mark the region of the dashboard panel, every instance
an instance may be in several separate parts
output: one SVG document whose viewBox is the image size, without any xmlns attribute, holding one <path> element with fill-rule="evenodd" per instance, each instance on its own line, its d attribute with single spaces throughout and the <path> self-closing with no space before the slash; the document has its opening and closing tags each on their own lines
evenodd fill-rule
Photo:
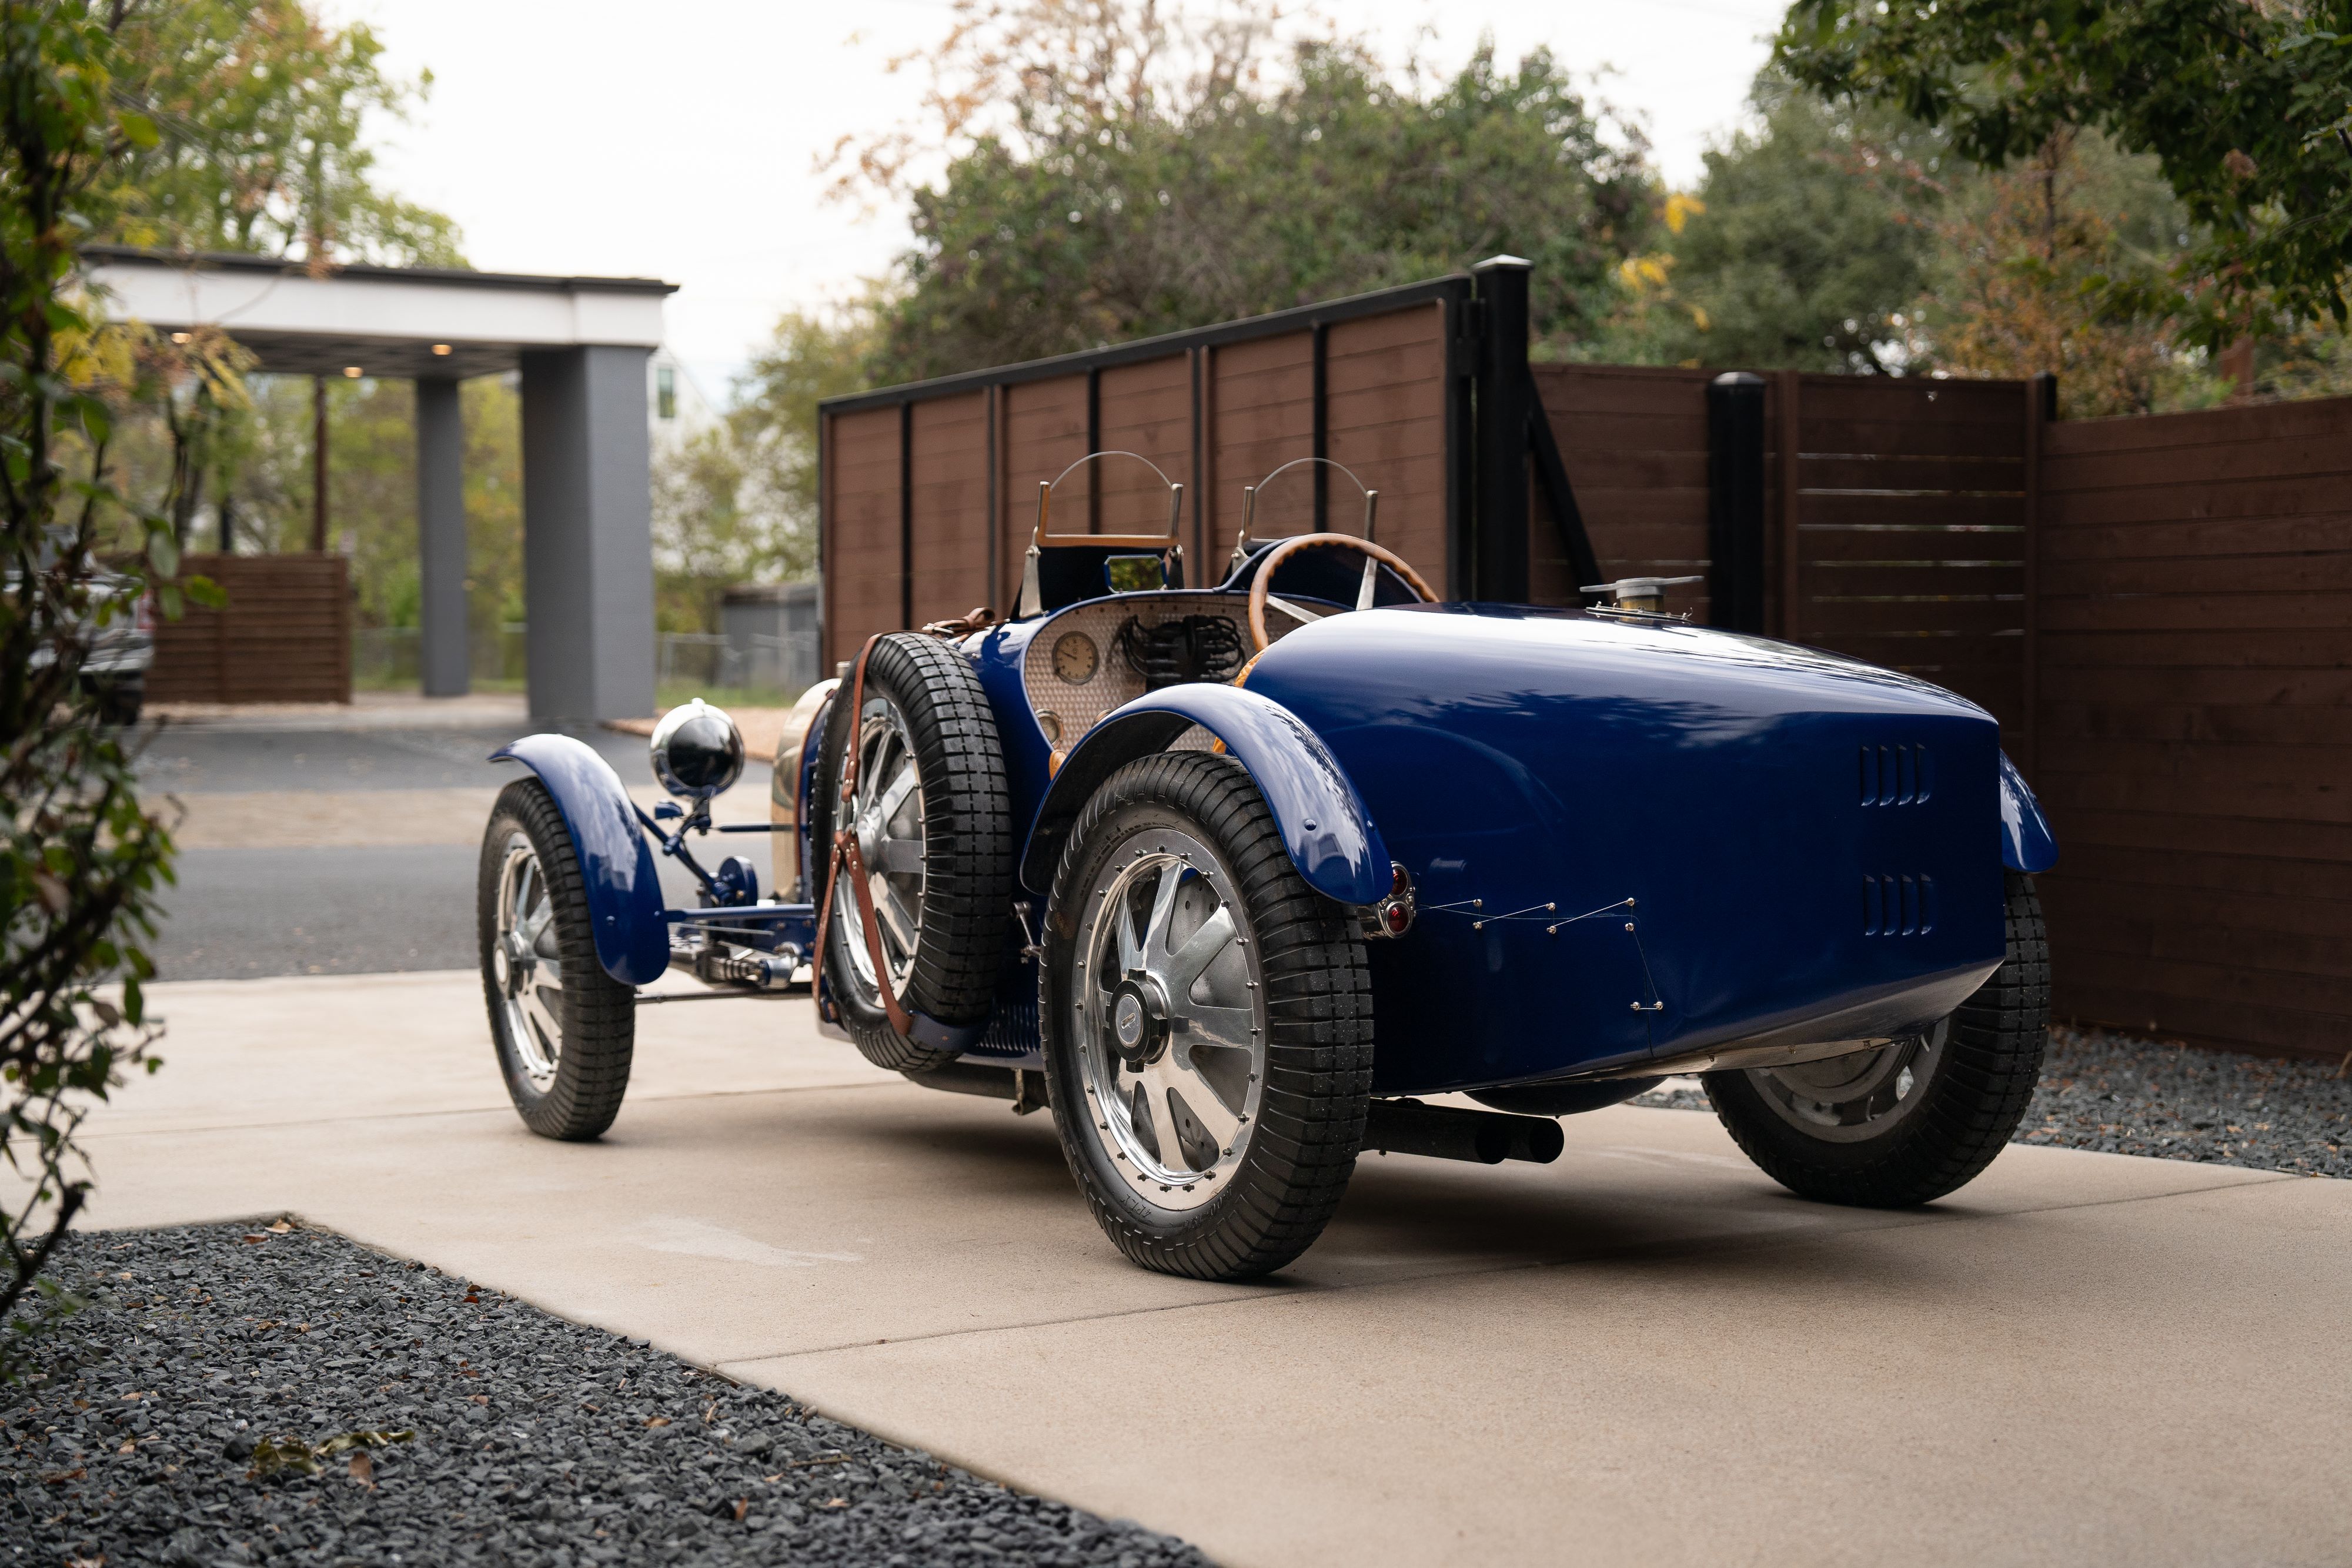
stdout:
<svg viewBox="0 0 2352 1568">
<path fill-rule="evenodd" d="M 1249 658 L 1246 593 L 1131 593 L 1075 605 L 1050 617 L 1026 645 L 1022 674 L 1029 704 L 1055 753 L 1064 752 L 1105 716 L 1155 687 L 1192 680 L 1231 680 Z M 1277 641 L 1298 622 L 1278 613 L 1269 615 L 1269 632 Z M 1211 743 L 1197 730 L 1178 741 L 1176 748 L 1204 748 Z"/>
</svg>

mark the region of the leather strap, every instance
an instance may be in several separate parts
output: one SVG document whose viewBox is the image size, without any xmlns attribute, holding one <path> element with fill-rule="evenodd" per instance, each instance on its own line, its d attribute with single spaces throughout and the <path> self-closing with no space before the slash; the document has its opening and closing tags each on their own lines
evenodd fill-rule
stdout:
<svg viewBox="0 0 2352 1568">
<path fill-rule="evenodd" d="M 829 951 L 829 927 L 835 897 L 845 872 L 849 876 L 879 994 L 891 1028 L 902 1037 L 913 1038 L 913 1020 L 893 991 L 871 896 L 853 826 L 836 823 L 824 894 L 816 927 L 813 992 L 820 988 Z M 849 728 L 837 796 L 854 805 L 862 749 L 860 744 L 864 685 L 868 659 L 884 633 L 877 633 L 863 646 L 855 666 L 847 720 Z"/>
</svg>

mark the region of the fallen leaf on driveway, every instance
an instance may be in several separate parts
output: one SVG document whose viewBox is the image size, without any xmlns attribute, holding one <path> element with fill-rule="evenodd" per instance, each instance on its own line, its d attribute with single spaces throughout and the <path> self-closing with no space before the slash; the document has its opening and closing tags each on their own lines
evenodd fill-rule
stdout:
<svg viewBox="0 0 2352 1568">
<path fill-rule="evenodd" d="M 657 1416 L 647 1419 L 644 1424 L 646 1427 L 663 1427 L 672 1424 L 670 1418 L 663 1416 Z"/>
</svg>

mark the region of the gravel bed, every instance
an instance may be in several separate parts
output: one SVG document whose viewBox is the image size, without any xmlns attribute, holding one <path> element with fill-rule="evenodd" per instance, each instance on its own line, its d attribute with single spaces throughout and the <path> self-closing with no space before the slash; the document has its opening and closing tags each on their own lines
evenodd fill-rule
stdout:
<svg viewBox="0 0 2352 1568">
<path fill-rule="evenodd" d="M 2352 1076 L 2327 1063 L 2266 1059 L 2167 1044 L 2099 1030 L 2053 1026 L 2040 1086 L 2012 1141 L 2352 1179 Z M 1712 1110 L 1696 1080 L 1674 1080 L 1633 1103 L 1681 1109 Z"/>
<path fill-rule="evenodd" d="M 0 1390 L 0 1563 L 61 1564 L 527 1564 L 562 1568 L 625 1563 L 1113 1564 L 1124 1568 L 1205 1563 L 1184 1542 L 1013 1491 L 817 1416 L 783 1396 L 739 1385 L 633 1341 L 551 1317 L 512 1298 L 282 1220 L 278 1226 L 89 1233 L 75 1239 L 54 1273 L 82 1287 L 92 1303 L 57 1330 L 47 1377 Z"/>
</svg>

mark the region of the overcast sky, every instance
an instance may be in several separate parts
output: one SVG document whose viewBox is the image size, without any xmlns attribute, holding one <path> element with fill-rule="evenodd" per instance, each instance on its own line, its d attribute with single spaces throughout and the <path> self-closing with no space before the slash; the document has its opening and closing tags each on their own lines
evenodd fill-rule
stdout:
<svg viewBox="0 0 2352 1568">
<path fill-rule="evenodd" d="M 836 297 L 885 267 L 907 239 L 903 222 L 824 199 L 814 160 L 841 135 L 888 126 L 910 110 L 918 82 L 885 72 L 889 56 L 937 38 L 950 20 L 946 0 L 672 0 L 661 5 L 578 0 L 559 7 L 510 0 L 325 0 L 329 14 L 373 25 L 396 72 L 433 71 L 432 96 L 413 123 L 383 128 L 387 184 L 457 219 L 470 261 L 493 270 L 660 277 L 682 286 L 667 307 L 670 343 L 715 398 L 783 309 Z M 1708 141 L 1732 125 L 1785 0 L 1357 0 L 1327 4 L 1323 14 L 1373 31 L 1394 58 L 1422 27 L 1434 32 L 1421 57 L 1451 70 L 1488 30 L 1507 59 L 1545 43 L 1577 74 L 1607 70 L 1597 93 L 1643 119 L 1667 177 L 1688 182 Z"/>
</svg>

